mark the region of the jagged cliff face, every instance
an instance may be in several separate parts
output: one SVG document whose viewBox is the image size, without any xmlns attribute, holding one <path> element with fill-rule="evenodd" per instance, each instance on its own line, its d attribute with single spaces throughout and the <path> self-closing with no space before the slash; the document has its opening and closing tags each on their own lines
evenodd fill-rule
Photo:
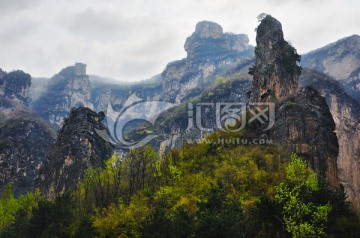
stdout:
<svg viewBox="0 0 360 238">
<path fill-rule="evenodd" d="M 356 101 L 346 94 L 339 82 L 324 74 L 311 70 L 306 70 L 300 79 L 300 85 L 307 86 L 309 85 L 315 88 L 325 97 L 333 118 L 336 125 L 336 133 L 339 145 L 338 165 L 340 181 L 350 201 L 354 201 L 357 206 L 360 206 L 360 165 L 359 161 L 360 155 L 360 106 Z"/>
<path fill-rule="evenodd" d="M 282 100 L 291 95 L 295 94 L 297 89 L 298 79 L 302 69 L 296 64 L 300 60 L 300 56 L 297 53 L 295 48 L 288 44 L 284 39 L 281 23 L 274 18 L 268 15 L 261 22 L 257 29 L 257 33 L 256 40 L 257 44 L 255 51 L 256 60 L 254 66 L 250 69 L 250 73 L 254 75 L 254 86 L 251 94 L 250 101 L 257 102 L 262 102 L 278 100 Z"/>
<path fill-rule="evenodd" d="M 318 175 L 326 179 L 331 187 L 335 188 L 339 188 L 340 183 L 337 166 L 338 144 L 335 132 L 335 124 L 332 118 L 328 107 L 324 98 L 314 88 L 308 88 L 302 88 L 295 96 L 291 97 L 284 103 L 280 107 L 277 111 L 274 128 L 272 130 L 272 136 L 278 143 L 287 145 L 287 147 L 294 151 L 303 158 L 307 160 L 310 165 Z"/>
<path fill-rule="evenodd" d="M 20 70 L 13 71 L 9 73 L 4 72 L 0 68 L 0 100 L 3 99 L 9 99 L 9 100 L 18 102 L 26 105 L 28 102 L 28 96 L 31 84 L 31 76 L 28 74 Z"/>
<path fill-rule="evenodd" d="M 161 75 L 162 80 L 163 92 L 162 98 L 166 101 L 176 102 L 178 103 L 190 98 L 192 96 L 199 95 L 205 87 L 213 83 L 216 77 L 220 76 L 230 69 L 233 68 L 241 62 L 249 59 L 252 55 L 252 47 L 249 46 L 247 36 L 242 34 L 238 35 L 227 33 L 223 33 L 222 27 L 216 23 L 204 21 L 197 24 L 195 31 L 191 36 L 187 38 L 185 45 L 185 49 L 187 53 L 187 57 L 185 59 L 168 64 L 166 68 Z"/>
<path fill-rule="evenodd" d="M 87 168 L 92 167 L 96 168 L 104 165 L 104 161 L 108 159 L 112 155 L 113 149 L 111 145 L 97 135 L 94 129 L 102 130 L 106 129 L 101 122 L 103 115 L 96 113 L 88 108 L 80 107 L 77 109 L 72 110 L 69 118 L 65 120 L 64 125 L 59 132 L 57 140 L 52 148 L 48 161 L 44 164 L 40 170 L 40 184 L 44 194 L 47 196 L 53 196 L 58 193 L 62 194 L 75 188 L 83 176 Z"/>
<path fill-rule="evenodd" d="M 302 64 L 304 67 L 314 69 L 318 71 L 323 72 L 333 77 L 337 80 L 341 82 L 345 89 L 347 93 L 353 97 L 360 103 L 360 35 L 353 35 L 337 41 L 326 46 L 316 50 L 308 53 L 303 56 Z"/>
<path fill-rule="evenodd" d="M 280 23 L 274 18 L 268 15 L 261 21 L 257 31 L 257 41 L 255 66 L 249 71 L 254 75 L 253 89 L 250 94 L 250 101 L 255 102 L 272 102 L 276 103 L 276 114 L 274 127 L 266 134 L 276 141 L 305 158 L 318 175 L 326 179 L 333 188 L 340 188 L 337 166 L 338 145 L 335 131 L 335 125 L 325 100 L 317 91 L 311 88 L 305 88 L 298 91 L 298 78 L 301 72 L 301 68 L 296 64 L 300 57 L 296 54 L 296 50 L 283 39 L 283 34 Z"/>
<path fill-rule="evenodd" d="M 45 94 L 35 101 L 32 106 L 37 113 L 46 120 L 50 122 L 56 130 L 60 129 L 63 122 L 64 118 L 68 116 L 71 109 L 81 106 L 92 108 L 90 83 L 88 75 L 86 75 L 86 65 L 80 63 L 76 63 L 75 66 L 70 66 L 62 70 L 52 78 Z"/>
</svg>

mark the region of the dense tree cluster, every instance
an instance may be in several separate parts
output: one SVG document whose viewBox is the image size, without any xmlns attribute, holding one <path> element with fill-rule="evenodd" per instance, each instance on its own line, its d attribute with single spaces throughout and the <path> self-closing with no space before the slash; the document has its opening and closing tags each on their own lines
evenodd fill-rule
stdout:
<svg viewBox="0 0 360 238">
<path fill-rule="evenodd" d="M 218 145 L 203 142 L 195 145 L 186 145 L 179 149 L 172 150 L 163 158 L 159 158 L 158 154 L 149 146 L 131 151 L 125 158 L 120 159 L 115 155 L 108 160 L 104 168 L 91 168 L 87 170 L 83 179 L 75 191 L 52 199 L 43 199 L 37 191 L 15 199 L 12 193 L 10 184 L 2 193 L 0 203 L 0 237 L 326 237 L 359 237 L 359 222 L 356 216 L 352 213 L 344 195 L 327 188 L 326 183 L 318 179 L 315 173 L 308 168 L 305 161 L 293 154 L 291 155 L 277 146 L 258 146 Z M 241 136 L 240 132 L 236 135 L 217 132 L 208 136 L 215 141 L 218 137 Z"/>
</svg>

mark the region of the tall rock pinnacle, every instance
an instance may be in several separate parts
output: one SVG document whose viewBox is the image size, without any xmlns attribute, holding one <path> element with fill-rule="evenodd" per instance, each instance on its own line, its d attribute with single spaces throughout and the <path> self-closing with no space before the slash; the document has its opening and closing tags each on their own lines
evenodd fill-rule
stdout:
<svg viewBox="0 0 360 238">
<path fill-rule="evenodd" d="M 48 160 L 42 166 L 39 171 L 40 175 L 39 185 L 43 191 L 45 196 L 52 197 L 59 193 L 63 194 L 75 188 L 84 175 L 86 169 L 91 167 L 96 168 L 104 166 L 104 161 L 108 159 L 112 155 L 113 151 L 111 144 L 102 139 L 96 134 L 95 129 L 102 130 L 107 129 L 101 122 L 101 115 L 85 107 L 80 107 L 71 111 L 69 118 L 65 119 L 64 125 L 59 132 L 57 139 L 52 149 Z"/>
<path fill-rule="evenodd" d="M 269 15 L 266 15 L 261 21 L 261 22 L 257 29 L 257 35 L 256 39 L 257 45 L 255 51 L 256 60 L 255 65 L 251 68 L 249 73 L 253 75 L 254 77 L 253 89 L 249 100 L 255 102 L 266 101 L 280 101 L 291 95 L 295 95 L 298 85 L 298 78 L 301 72 L 301 67 L 296 64 L 300 61 L 300 56 L 297 54 L 296 49 L 284 40 L 281 23 L 277 20 Z"/>
<path fill-rule="evenodd" d="M 339 147 L 335 132 L 335 124 L 325 100 L 318 91 L 310 87 L 303 88 L 298 90 L 298 82 L 301 71 L 301 67 L 296 63 L 301 60 L 295 49 L 284 40 L 281 23 L 269 15 L 265 15 L 262 19 L 257 31 L 255 55 L 256 55 L 255 65 L 249 70 L 254 79 L 253 86 L 250 96 L 250 102 L 272 102 L 276 103 L 274 126 L 266 135 L 261 132 L 262 136 L 268 136 L 278 143 L 297 154 L 307 161 L 309 166 L 316 172 L 318 176 L 326 179 L 330 187 L 336 189 L 340 189 L 340 184 L 337 165 L 337 159 Z"/>
</svg>

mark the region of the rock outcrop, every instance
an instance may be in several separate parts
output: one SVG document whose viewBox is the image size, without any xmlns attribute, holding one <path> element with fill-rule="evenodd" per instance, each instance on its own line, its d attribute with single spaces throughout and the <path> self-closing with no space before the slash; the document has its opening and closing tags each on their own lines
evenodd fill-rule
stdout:
<svg viewBox="0 0 360 238">
<path fill-rule="evenodd" d="M 282 24 L 268 14 L 261 22 L 257 29 L 255 56 L 256 58 L 254 66 L 250 70 L 250 74 L 252 74 L 254 79 L 254 86 L 250 97 L 250 101 L 255 102 L 265 102 L 279 100 L 279 101 L 283 100 L 290 95 L 294 95 L 297 89 L 298 79 L 302 69 L 297 64 L 300 60 L 300 56 L 297 54 L 296 49 L 283 39 Z"/>
<path fill-rule="evenodd" d="M 202 21 L 197 24 L 195 28 L 195 32 L 189 37 L 186 40 L 184 48 L 187 53 L 187 58 L 193 59 L 196 58 L 210 58 L 214 56 L 220 56 L 233 55 L 236 57 L 238 53 L 249 49 L 249 40 L 247 35 L 241 34 L 224 33 L 222 28 L 219 24 L 212 22 L 206 21 Z"/>
<path fill-rule="evenodd" d="M 325 97 L 336 126 L 336 133 L 339 145 L 339 153 L 337 163 L 340 181 L 349 200 L 354 202 L 360 208 L 360 124 L 360 107 L 359 103 L 349 96 L 346 93 L 339 82 L 332 78 L 322 73 L 313 70 L 305 69 L 303 74 L 300 79 L 300 85 L 305 86 L 310 86 L 315 88 Z"/>
<path fill-rule="evenodd" d="M 52 78 L 45 94 L 32 104 L 32 106 L 37 113 L 47 121 L 49 121 L 56 131 L 61 128 L 64 118 L 68 116 L 72 108 L 76 108 L 80 106 L 88 107 L 93 109 L 93 105 L 91 101 L 91 91 L 89 77 L 86 73 L 86 65 L 80 63 L 76 63 L 75 66 L 69 66 L 62 70 Z"/>
<path fill-rule="evenodd" d="M 223 75 L 227 71 L 234 68 L 242 62 L 246 61 L 252 58 L 253 54 L 253 47 L 249 46 L 247 36 L 242 34 L 237 35 L 229 33 L 223 33 L 222 27 L 216 23 L 205 21 L 197 23 L 195 32 L 187 39 L 185 45 L 185 49 L 187 53 L 187 57 L 181 60 L 169 63 L 166 68 L 161 74 L 163 90 L 162 100 L 180 103 L 191 97 L 199 95 L 205 87 L 212 84 L 216 78 Z"/>
<path fill-rule="evenodd" d="M 75 188 L 83 176 L 87 168 L 92 167 L 96 168 L 104 165 L 104 161 L 111 157 L 113 150 L 112 146 L 96 134 L 95 129 L 102 130 L 107 129 L 101 122 L 104 116 L 93 111 L 88 108 L 80 107 L 71 111 L 69 118 L 64 120 L 64 125 L 59 132 L 57 140 L 52 149 L 48 161 L 40 168 L 40 184 L 44 194 L 50 197 L 58 193 L 62 194 Z"/>
<path fill-rule="evenodd" d="M 301 68 L 297 64 L 300 58 L 295 49 L 284 40 L 281 25 L 277 20 L 269 15 L 265 15 L 257 29 L 257 41 L 255 66 L 249 71 L 254 75 L 253 89 L 250 94 L 250 102 L 272 102 L 276 104 L 276 114 L 274 127 L 270 130 L 266 136 L 273 138 L 276 142 L 283 145 L 303 157 L 316 172 L 320 176 L 326 179 L 332 188 L 339 189 L 340 186 L 337 167 L 338 145 L 335 131 L 335 125 L 325 100 L 315 89 L 309 88 L 303 88 L 297 92 L 298 86 L 298 79 L 301 72 Z"/>
</svg>

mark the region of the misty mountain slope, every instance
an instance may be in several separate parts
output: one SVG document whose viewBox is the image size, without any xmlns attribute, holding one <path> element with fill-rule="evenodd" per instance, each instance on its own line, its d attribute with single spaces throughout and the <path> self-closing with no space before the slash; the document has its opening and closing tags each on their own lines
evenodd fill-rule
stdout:
<svg viewBox="0 0 360 238">
<path fill-rule="evenodd" d="M 75 66 L 66 67 L 53 77 L 51 79 L 46 91 L 37 100 L 32 102 L 32 108 L 43 118 L 47 121 L 57 130 L 61 128 L 64 118 L 69 115 L 71 108 L 82 106 L 93 108 L 93 105 L 91 101 L 91 93 L 89 77 L 86 73 L 86 65 L 80 63 L 76 63 Z"/>
<path fill-rule="evenodd" d="M 147 100 L 158 100 L 161 98 L 162 88 L 160 76 L 156 76 L 148 80 L 144 80 L 139 82 L 128 83 L 116 82 L 106 82 L 98 80 L 91 80 L 91 99 L 96 111 L 107 111 L 109 104 L 116 110 L 120 110 L 125 101 L 133 94 L 140 98 Z"/>
<path fill-rule="evenodd" d="M 352 35 L 318 49 L 310 52 L 302 56 L 302 60 L 301 65 L 304 67 L 314 69 L 327 74 L 340 81 L 349 95 L 353 97 L 360 103 L 360 35 Z"/>
<path fill-rule="evenodd" d="M 39 78 L 34 81 L 34 88 L 30 91 L 31 101 L 31 107 L 57 130 L 60 129 L 64 118 L 68 116 L 71 108 L 81 106 L 86 106 L 97 111 L 107 111 L 109 104 L 116 110 L 120 110 L 124 102 L 134 93 L 139 97 L 148 100 L 160 100 L 174 102 L 185 101 L 193 97 L 201 95 L 202 91 L 211 85 L 217 77 L 231 74 L 235 72 L 245 78 L 249 78 L 247 72 L 253 60 L 253 47 L 248 44 L 248 36 L 241 34 L 223 33 L 222 27 L 216 23 L 204 21 L 197 24 L 195 31 L 191 36 L 187 38 L 184 46 L 187 53 L 187 58 L 169 63 L 162 73 L 147 80 L 133 83 L 118 82 L 111 79 L 86 74 L 86 65 L 79 63 L 65 68 L 49 80 Z"/>
</svg>

